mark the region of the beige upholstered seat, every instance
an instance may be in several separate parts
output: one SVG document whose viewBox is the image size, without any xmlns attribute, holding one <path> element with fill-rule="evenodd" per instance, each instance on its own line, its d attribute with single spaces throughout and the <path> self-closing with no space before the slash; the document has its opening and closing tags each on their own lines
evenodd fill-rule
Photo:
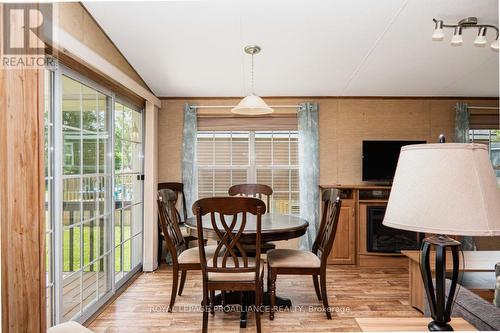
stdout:
<svg viewBox="0 0 500 333">
<path fill-rule="evenodd" d="M 178 257 L 178 262 L 182 264 L 193 264 L 200 263 L 199 251 L 199 247 L 194 247 L 186 250 L 181 253 Z M 210 245 L 205 247 L 206 256 L 208 257 L 212 257 L 214 253 L 217 246 L 215 245 Z"/>
<path fill-rule="evenodd" d="M 245 281 L 255 281 L 255 258 L 248 258 L 248 268 L 254 268 L 254 272 L 235 273 L 231 272 L 226 273 L 218 272 L 208 272 L 208 281 L 224 281 L 226 282 L 231 281 L 236 281 L 240 282 Z M 234 262 L 232 258 L 228 258 L 227 261 L 226 268 L 235 267 Z M 213 259 L 207 260 L 207 267 L 213 267 Z M 238 258 L 239 267 L 243 267 L 243 258 Z M 263 276 L 264 269 L 264 265 L 260 265 L 261 271 L 260 275 Z M 218 265 L 221 266 L 221 260 L 218 260 Z M 208 252 L 207 257 L 208 259 Z"/>
<path fill-rule="evenodd" d="M 94 332 L 86 328 L 80 324 L 74 321 L 68 321 L 70 322 L 65 322 L 58 325 L 52 327 L 47 330 L 47 333 L 69 333 L 67 332 L 76 333 L 92 333 Z"/>
<path fill-rule="evenodd" d="M 270 267 L 283 268 L 288 268 L 286 267 L 295 268 L 319 268 L 321 264 L 320 259 L 312 252 L 295 249 L 276 249 L 270 250 L 267 254 L 267 260 Z"/>
</svg>

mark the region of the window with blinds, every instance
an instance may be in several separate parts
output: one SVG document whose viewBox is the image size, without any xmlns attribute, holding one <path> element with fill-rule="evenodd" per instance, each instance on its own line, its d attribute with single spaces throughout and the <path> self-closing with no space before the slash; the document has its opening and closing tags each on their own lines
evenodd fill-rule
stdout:
<svg viewBox="0 0 500 333">
<path fill-rule="evenodd" d="M 299 187 L 298 164 L 298 131 L 199 131 L 197 143 L 198 187 L 198 194 L 200 198 L 214 196 L 225 196 L 230 186 L 243 183 L 259 183 L 271 186 L 274 192 L 271 201 L 271 207 L 267 208 L 272 212 L 286 214 L 299 214 Z"/>
<path fill-rule="evenodd" d="M 250 164 L 249 163 L 249 132 L 217 131 L 207 131 L 205 132 L 198 132 L 197 139 L 198 190 L 199 198 L 214 196 L 222 196 L 227 195 L 228 188 L 233 185 L 247 182 Z"/>
</svg>

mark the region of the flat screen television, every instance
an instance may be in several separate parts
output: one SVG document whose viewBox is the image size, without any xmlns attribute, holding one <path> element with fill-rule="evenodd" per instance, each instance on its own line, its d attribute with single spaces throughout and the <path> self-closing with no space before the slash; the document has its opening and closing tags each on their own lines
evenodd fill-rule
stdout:
<svg viewBox="0 0 500 333">
<path fill-rule="evenodd" d="M 363 141 L 362 154 L 362 181 L 383 182 L 390 182 L 393 180 L 401 148 L 403 146 L 415 144 L 423 144 L 427 141 Z"/>
</svg>

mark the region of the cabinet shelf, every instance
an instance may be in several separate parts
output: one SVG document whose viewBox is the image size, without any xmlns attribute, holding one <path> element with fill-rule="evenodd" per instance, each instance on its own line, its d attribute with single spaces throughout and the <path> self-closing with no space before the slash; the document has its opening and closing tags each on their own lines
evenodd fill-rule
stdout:
<svg viewBox="0 0 500 333">
<path fill-rule="evenodd" d="M 399 253 L 380 253 L 368 252 L 366 248 L 366 206 L 377 205 L 383 206 L 387 205 L 391 187 L 390 186 L 368 185 L 320 185 L 322 191 L 330 189 L 337 189 L 341 190 L 342 205 L 335 239 L 332 251 L 328 259 L 328 264 L 356 264 L 362 266 L 387 267 L 393 267 L 404 266 L 407 264 L 403 255 Z"/>
</svg>

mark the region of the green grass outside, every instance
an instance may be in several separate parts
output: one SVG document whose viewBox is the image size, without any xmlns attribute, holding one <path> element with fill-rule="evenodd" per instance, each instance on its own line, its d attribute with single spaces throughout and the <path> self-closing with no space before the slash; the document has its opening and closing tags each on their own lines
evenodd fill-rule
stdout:
<svg viewBox="0 0 500 333">
<path fill-rule="evenodd" d="M 91 266 L 86 266 L 91 262 L 90 257 L 91 248 L 93 248 L 93 260 L 100 256 L 100 247 L 101 243 L 100 236 L 101 231 L 99 227 L 95 226 L 92 228 L 87 225 L 83 227 L 83 263 L 80 262 L 80 254 L 81 250 L 80 245 L 80 228 L 78 227 L 73 229 L 72 235 L 73 239 L 73 268 L 70 267 L 70 243 L 71 237 L 70 230 L 64 230 L 63 239 L 63 271 L 66 272 L 77 271 L 83 266 L 85 271 L 91 271 Z M 115 248 L 115 272 L 126 271 L 124 272 L 130 271 L 132 267 L 131 256 L 132 245 L 131 244 L 132 240 L 129 240 L 122 245 Z M 115 226 L 115 245 L 119 245 L 121 238 L 121 229 L 119 226 Z M 104 262 L 98 261 L 93 264 L 93 271 L 103 270 L 102 264 L 107 264 Z M 130 238 L 131 232 L 131 226 L 124 226 L 124 238 Z M 120 257 L 123 247 L 123 267 L 121 267 Z M 93 238 L 92 247 L 90 240 L 92 232 L 93 234 Z M 103 250 L 106 252 L 107 248 Z"/>
</svg>

